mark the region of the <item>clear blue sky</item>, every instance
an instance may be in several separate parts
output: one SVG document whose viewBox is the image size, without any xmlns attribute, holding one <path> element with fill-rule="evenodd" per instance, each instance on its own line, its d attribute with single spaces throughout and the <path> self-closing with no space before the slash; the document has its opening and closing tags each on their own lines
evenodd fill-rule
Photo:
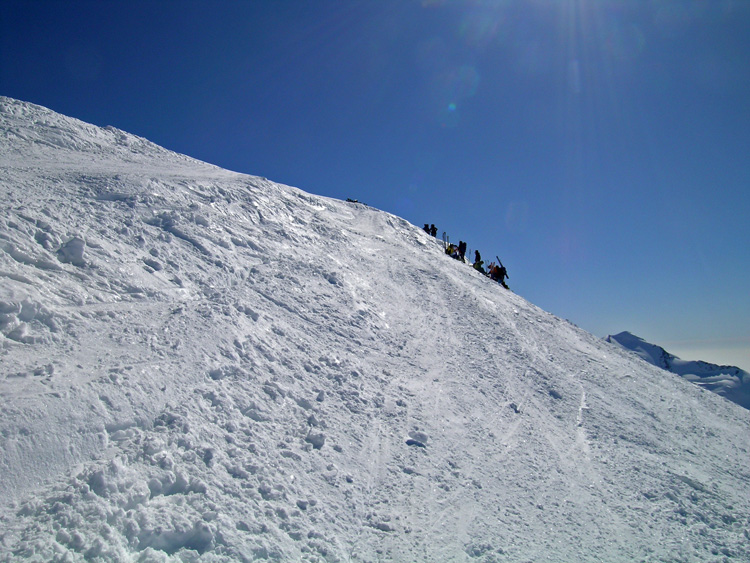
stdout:
<svg viewBox="0 0 750 563">
<path fill-rule="evenodd" d="M 0 0 L 0 93 L 100 125 L 113 125 L 172 149 L 232 170 L 259 175 L 317 194 L 359 200 L 421 225 L 427 221 L 490 258 L 499 255 L 509 270 L 511 288 L 539 306 L 600 336 L 628 330 L 683 357 L 750 367 L 750 8 L 748 0 L 438 0 L 74 1 Z"/>
</svg>

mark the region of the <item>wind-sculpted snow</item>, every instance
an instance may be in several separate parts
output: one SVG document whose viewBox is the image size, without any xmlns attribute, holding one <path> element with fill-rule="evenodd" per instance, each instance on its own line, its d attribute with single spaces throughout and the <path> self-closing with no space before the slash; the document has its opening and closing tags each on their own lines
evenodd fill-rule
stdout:
<svg viewBox="0 0 750 563">
<path fill-rule="evenodd" d="M 113 129 L 100 129 L 28 104 L 0 97 L 0 187 L 4 212 L 0 221 L 0 341 L 2 357 L 0 435 L 0 560 L 75 561 L 695 561 L 750 560 L 749 417 L 745 410 L 632 356 L 537 308 L 444 253 L 436 241 L 403 220 L 365 206 L 318 197 L 256 177 L 233 173 L 175 154 Z"/>
</svg>

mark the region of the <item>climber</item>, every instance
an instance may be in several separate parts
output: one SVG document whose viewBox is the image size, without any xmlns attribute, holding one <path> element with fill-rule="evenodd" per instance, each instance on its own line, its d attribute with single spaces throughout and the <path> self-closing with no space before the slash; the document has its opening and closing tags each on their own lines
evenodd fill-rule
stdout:
<svg viewBox="0 0 750 563">
<path fill-rule="evenodd" d="M 509 289 L 507 285 L 504 280 L 507 276 L 507 271 L 500 261 L 500 265 L 492 263 L 489 271 L 489 275 L 492 280 L 496 281 L 501 284 L 504 288 Z"/>
<path fill-rule="evenodd" d="M 467 248 L 467 243 L 463 241 L 460 241 L 459 244 L 458 248 L 459 260 L 464 261 Z"/>
</svg>

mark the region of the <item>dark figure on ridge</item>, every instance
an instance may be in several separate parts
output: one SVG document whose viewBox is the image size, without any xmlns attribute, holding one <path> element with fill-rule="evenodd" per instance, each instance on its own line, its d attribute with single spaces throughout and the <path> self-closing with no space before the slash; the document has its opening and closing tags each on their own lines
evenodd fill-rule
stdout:
<svg viewBox="0 0 750 563">
<path fill-rule="evenodd" d="M 475 259 L 473 265 L 474 269 L 478 271 L 483 274 L 487 274 L 484 268 L 483 267 L 483 260 L 481 259 L 481 255 L 479 251 L 475 249 Z"/>
<path fill-rule="evenodd" d="M 492 280 L 496 281 L 501 284 L 504 288 L 509 289 L 507 285 L 504 280 L 507 276 L 507 271 L 505 267 L 501 265 L 493 264 L 490 269 L 489 275 Z"/>
<path fill-rule="evenodd" d="M 431 224 L 429 233 L 430 231 L 431 236 L 436 237 L 437 233 L 438 230 L 434 224 Z"/>
</svg>

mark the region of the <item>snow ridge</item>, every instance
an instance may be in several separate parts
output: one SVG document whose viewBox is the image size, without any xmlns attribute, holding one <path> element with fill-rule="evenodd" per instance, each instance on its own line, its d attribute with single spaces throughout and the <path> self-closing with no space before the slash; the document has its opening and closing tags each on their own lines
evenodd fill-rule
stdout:
<svg viewBox="0 0 750 563">
<path fill-rule="evenodd" d="M 642 359 L 665 370 L 672 372 L 694 383 L 744 407 L 750 410 L 750 373 L 737 367 L 712 364 L 702 361 L 690 361 L 682 360 L 659 346 L 651 344 L 628 332 L 622 332 L 618 334 L 606 337 L 606 341 L 617 345 L 626 350 L 634 352 Z"/>
<path fill-rule="evenodd" d="M 535 306 L 447 256 L 433 238 L 398 217 L 362 205 L 318 197 L 256 177 L 233 173 L 171 152 L 117 130 L 98 128 L 27 103 L 0 97 L 0 321 L 0 472 L 0 560 L 195 561 L 685 561 L 750 560 L 749 412 L 670 374 L 645 363 Z"/>
</svg>

